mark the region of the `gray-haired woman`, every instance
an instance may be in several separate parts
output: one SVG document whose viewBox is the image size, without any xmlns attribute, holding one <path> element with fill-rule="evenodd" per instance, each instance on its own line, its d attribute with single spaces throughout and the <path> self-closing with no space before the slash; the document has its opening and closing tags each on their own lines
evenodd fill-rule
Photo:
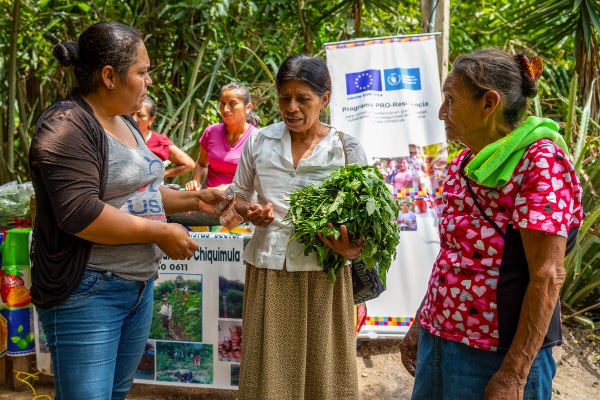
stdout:
<svg viewBox="0 0 600 400">
<path fill-rule="evenodd" d="M 458 57 L 443 87 L 444 100 L 439 111 L 439 118 L 444 121 L 448 139 L 459 141 L 467 146 L 451 163 L 443 186 L 444 208 L 440 217 L 439 229 L 441 248 L 433 267 L 426 295 L 411 327 L 401 343 L 402 361 L 409 372 L 416 376 L 412 399 L 551 399 L 552 381 L 556 369 L 551 349 L 562 340 L 559 293 L 565 275 L 563 264 L 565 253 L 571 248 L 582 219 L 581 186 L 567 153 L 568 149 L 553 120 L 531 116 L 526 118 L 528 100 L 537 94 L 537 81 L 541 74 L 541 59 L 530 60 L 522 53 L 511 55 L 498 49 L 484 49 Z"/>
</svg>

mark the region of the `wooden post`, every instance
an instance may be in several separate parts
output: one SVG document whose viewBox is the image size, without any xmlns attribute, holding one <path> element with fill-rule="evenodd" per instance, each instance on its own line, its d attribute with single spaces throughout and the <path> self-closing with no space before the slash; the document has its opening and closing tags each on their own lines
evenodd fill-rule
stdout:
<svg viewBox="0 0 600 400">
<path fill-rule="evenodd" d="M 6 380 L 6 355 L 0 357 L 0 388 L 5 386 Z"/>
<path fill-rule="evenodd" d="M 442 34 L 436 38 L 436 43 L 438 62 L 438 67 L 440 75 L 440 81 L 443 83 L 448 73 L 449 37 L 450 4 L 450 0 L 421 0 L 421 32 L 426 33 L 438 32 Z"/>
<path fill-rule="evenodd" d="M 17 372 L 19 371 L 29 373 L 31 373 L 30 366 L 30 355 L 20 356 L 12 357 L 13 371 L 13 391 L 18 392 L 26 391 L 30 389 L 26 384 L 17 379 Z M 27 376 L 22 375 L 21 378 L 25 378 Z"/>
<path fill-rule="evenodd" d="M 449 63 L 449 37 L 450 15 L 450 0 L 439 0 L 438 3 L 435 20 L 436 31 L 441 32 L 441 36 L 437 41 L 438 64 L 440 69 L 440 74 L 441 82 L 444 82 L 448 73 Z"/>
</svg>

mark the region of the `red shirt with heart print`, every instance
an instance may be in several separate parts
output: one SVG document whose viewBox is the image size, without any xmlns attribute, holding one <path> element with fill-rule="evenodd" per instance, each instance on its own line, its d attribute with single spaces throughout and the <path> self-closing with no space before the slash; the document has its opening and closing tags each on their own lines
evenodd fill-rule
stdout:
<svg viewBox="0 0 600 400">
<path fill-rule="evenodd" d="M 573 166 L 560 148 L 549 140 L 543 139 L 528 147 L 508 184 L 498 189 L 481 186 L 466 178 L 461 171 L 473 156 L 468 148 L 452 161 L 443 189 L 445 207 L 440 218 L 439 230 L 441 250 L 434 264 L 424 305 L 420 315 L 421 324 L 432 334 L 476 348 L 493 351 L 508 349 L 515 333 L 526 288 L 529 281 L 528 269 L 519 229 L 531 229 L 565 237 L 573 237 L 581 223 L 583 215 L 581 202 L 582 190 Z M 557 303 L 543 347 L 554 346 L 562 341 L 559 303 Z M 484 218 L 480 208 L 486 213 L 490 220 Z M 481 207 L 473 201 L 473 194 Z"/>
</svg>

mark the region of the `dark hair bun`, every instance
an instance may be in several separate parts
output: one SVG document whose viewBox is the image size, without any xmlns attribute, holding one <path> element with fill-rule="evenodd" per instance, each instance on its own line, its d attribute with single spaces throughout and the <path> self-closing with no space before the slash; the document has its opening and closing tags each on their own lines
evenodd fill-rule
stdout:
<svg viewBox="0 0 600 400">
<path fill-rule="evenodd" d="M 66 67 L 77 64 L 79 57 L 79 47 L 77 43 L 73 42 L 66 42 L 61 44 L 54 46 L 53 50 L 53 54 L 62 66 Z"/>
</svg>

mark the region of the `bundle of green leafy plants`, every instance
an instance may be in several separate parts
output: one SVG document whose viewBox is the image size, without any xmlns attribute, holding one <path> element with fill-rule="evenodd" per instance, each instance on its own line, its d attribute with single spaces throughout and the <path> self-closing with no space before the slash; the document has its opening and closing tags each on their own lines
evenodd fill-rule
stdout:
<svg viewBox="0 0 600 400">
<path fill-rule="evenodd" d="M 307 255 L 314 251 L 318 252 L 318 259 L 332 284 L 336 281 L 336 277 L 345 264 L 347 260 L 327 247 L 316 234 L 320 232 L 325 236 L 333 236 L 338 239 L 340 235 L 339 225 L 346 225 L 350 241 L 354 242 L 363 236 L 364 243 L 359 258 L 365 262 L 365 269 L 376 267 L 384 285 L 386 281 L 386 275 L 392 261 L 396 255 L 396 248 L 399 242 L 399 229 L 396 219 L 399 212 L 398 202 L 391 193 L 378 169 L 374 166 L 362 166 L 358 164 L 349 164 L 333 172 L 330 177 L 321 182 L 305 187 L 290 195 L 290 207 L 283 221 L 288 221 L 294 225 L 295 230 L 292 238 L 305 245 L 303 254 Z M 328 224 L 334 225 L 332 230 Z"/>
</svg>

